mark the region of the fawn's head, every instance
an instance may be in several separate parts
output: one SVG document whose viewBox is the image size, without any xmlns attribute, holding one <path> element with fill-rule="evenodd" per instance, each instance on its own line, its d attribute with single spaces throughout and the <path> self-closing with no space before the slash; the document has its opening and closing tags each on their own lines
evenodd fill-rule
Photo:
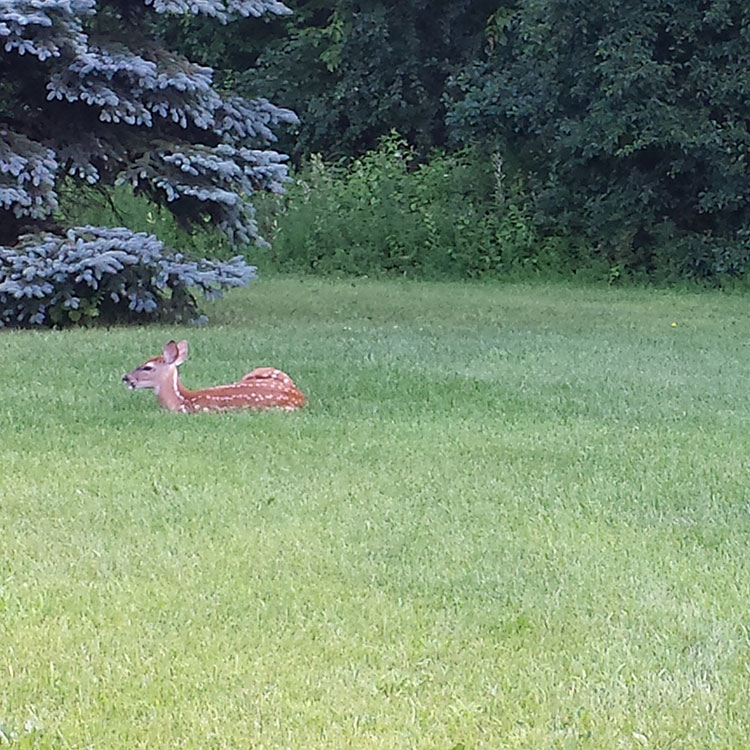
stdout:
<svg viewBox="0 0 750 750">
<path fill-rule="evenodd" d="M 122 379 L 130 389 L 158 388 L 166 381 L 176 376 L 177 367 L 183 363 L 187 357 L 188 351 L 187 341 L 176 342 L 172 340 L 165 345 L 162 355 L 151 358 L 138 367 L 126 374 Z"/>
</svg>

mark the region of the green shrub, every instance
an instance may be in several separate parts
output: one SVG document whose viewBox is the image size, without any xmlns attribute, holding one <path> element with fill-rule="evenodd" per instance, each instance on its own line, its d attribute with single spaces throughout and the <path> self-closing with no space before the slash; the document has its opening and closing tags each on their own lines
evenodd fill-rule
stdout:
<svg viewBox="0 0 750 750">
<path fill-rule="evenodd" d="M 265 196 L 258 204 L 261 233 L 273 240 L 267 258 L 277 269 L 332 274 L 391 274 L 427 278 L 466 278 L 563 274 L 575 273 L 585 253 L 566 237 L 542 237 L 535 225 L 528 202 L 521 199 L 520 186 L 504 174 L 500 158 L 489 158 L 476 148 L 450 154 L 436 153 L 427 163 L 417 163 L 408 145 L 395 133 L 382 140 L 379 148 L 349 163 L 326 163 L 315 157 L 298 174 L 284 196 Z"/>
</svg>

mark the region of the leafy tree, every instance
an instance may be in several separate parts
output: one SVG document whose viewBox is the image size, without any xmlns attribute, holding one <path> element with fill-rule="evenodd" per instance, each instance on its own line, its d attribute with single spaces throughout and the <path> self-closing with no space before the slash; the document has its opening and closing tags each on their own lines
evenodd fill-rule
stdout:
<svg viewBox="0 0 750 750">
<path fill-rule="evenodd" d="M 405 0 L 396 6 L 383 0 L 288 0 L 295 13 L 270 25 L 240 23 L 218 43 L 203 20 L 195 19 L 183 28 L 177 44 L 198 58 L 224 71 L 225 77 L 250 97 L 263 93 L 289 104 L 299 114 L 301 123 L 289 148 L 297 155 L 356 156 L 376 147 L 380 138 L 395 130 L 423 152 L 445 143 L 443 90 L 449 75 L 476 57 L 483 47 L 485 22 L 497 4 L 494 0 Z"/>
<path fill-rule="evenodd" d="M 631 3 L 609 0 L 599 3 L 570 0 L 529 0 L 502 9 L 495 16 L 496 42 L 485 60 L 474 63 L 453 80 L 457 94 L 449 118 L 452 135 L 459 140 L 476 137 L 503 143 L 507 154 L 520 155 L 525 169 L 537 175 L 536 203 L 541 219 L 589 235 L 613 264 L 648 272 L 658 269 L 689 275 L 716 275 L 745 272 L 750 261 L 750 121 L 746 115 L 750 85 L 750 6 L 738 0 L 641 0 Z"/>
<path fill-rule="evenodd" d="M 100 252 L 132 252 L 127 233 L 89 227 L 67 233 L 59 208 L 60 189 L 65 181 L 102 188 L 118 183 L 129 183 L 135 192 L 169 208 L 184 226 L 216 226 L 237 243 L 259 240 L 253 210 L 246 197 L 256 190 L 280 191 L 286 175 L 285 156 L 269 148 L 275 140 L 274 126 L 296 122 L 296 115 L 261 98 L 249 100 L 216 90 L 211 69 L 194 63 L 165 47 L 159 17 L 203 15 L 224 24 L 236 17 L 256 17 L 267 12 L 284 15 L 289 9 L 275 0 L 4 0 L 0 2 L 0 305 L 13 307 L 20 300 L 44 297 L 45 286 L 25 276 L 22 267 L 40 253 L 54 265 L 54 252 L 67 253 L 71 245 L 86 243 L 86 256 L 93 261 Z M 123 293 L 111 292 L 108 305 L 123 303 L 126 312 L 155 313 L 152 304 L 138 305 L 139 288 L 153 281 L 136 274 L 122 281 Z M 217 286 L 246 282 L 250 271 L 240 273 L 237 259 L 231 268 L 212 267 Z M 94 306 L 103 301 L 94 268 L 94 284 L 69 290 L 71 297 L 85 295 Z M 32 322 L 50 322 L 42 304 Z M 162 301 L 176 301 L 181 296 L 168 293 L 170 274 Z M 151 243 L 149 259 L 161 250 Z M 55 285 L 54 275 L 44 283 Z"/>
</svg>

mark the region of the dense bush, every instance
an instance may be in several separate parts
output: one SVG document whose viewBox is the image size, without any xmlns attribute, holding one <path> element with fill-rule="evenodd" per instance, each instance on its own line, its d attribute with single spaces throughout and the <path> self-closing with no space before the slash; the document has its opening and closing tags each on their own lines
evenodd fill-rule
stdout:
<svg viewBox="0 0 750 750">
<path fill-rule="evenodd" d="M 737 0 L 705 1 L 640 0 L 632 3 L 543 0 L 509 4 L 495 15 L 495 40 L 490 53 L 455 77 L 449 127 L 457 143 L 473 137 L 503 143 L 539 176 L 534 203 L 537 219 L 587 237 L 607 263 L 650 278 L 669 277 L 706 277 L 716 280 L 750 271 L 750 172 L 747 165 L 750 140 L 747 93 L 750 86 L 750 5 Z"/>
<path fill-rule="evenodd" d="M 86 226 L 69 229 L 64 238 L 54 234 L 24 236 L 14 248 L 0 247 L 0 326 L 63 325 L 95 320 L 141 322 L 160 320 L 200 320 L 194 292 L 199 291 L 208 298 L 218 296 L 225 287 L 246 285 L 254 275 L 255 269 L 238 257 L 229 262 L 191 261 L 178 254 L 165 253 L 162 243 L 152 235 L 120 229 Z"/>
<path fill-rule="evenodd" d="M 591 262 L 576 244 L 562 236 L 542 236 L 537 230 L 513 180 L 505 175 L 501 159 L 470 148 L 454 154 L 436 154 L 429 162 L 416 164 L 407 143 L 393 134 L 381 141 L 380 148 L 350 163 L 326 164 L 316 157 L 298 176 L 285 195 L 258 203 L 262 231 L 274 239 L 268 256 L 275 267 L 287 270 L 353 274 L 387 273 L 426 278 L 472 278 L 490 276 L 572 273 Z"/>
</svg>

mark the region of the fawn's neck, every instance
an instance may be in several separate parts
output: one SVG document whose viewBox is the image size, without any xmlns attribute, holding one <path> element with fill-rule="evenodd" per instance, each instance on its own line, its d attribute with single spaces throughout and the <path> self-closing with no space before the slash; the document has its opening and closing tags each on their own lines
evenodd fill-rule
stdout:
<svg viewBox="0 0 750 750">
<path fill-rule="evenodd" d="M 189 398 L 190 392 L 184 388 L 180 381 L 177 369 L 175 367 L 166 379 L 155 389 L 157 398 L 159 403 L 162 407 L 171 411 L 180 412 L 192 411 L 192 405 Z"/>
</svg>

